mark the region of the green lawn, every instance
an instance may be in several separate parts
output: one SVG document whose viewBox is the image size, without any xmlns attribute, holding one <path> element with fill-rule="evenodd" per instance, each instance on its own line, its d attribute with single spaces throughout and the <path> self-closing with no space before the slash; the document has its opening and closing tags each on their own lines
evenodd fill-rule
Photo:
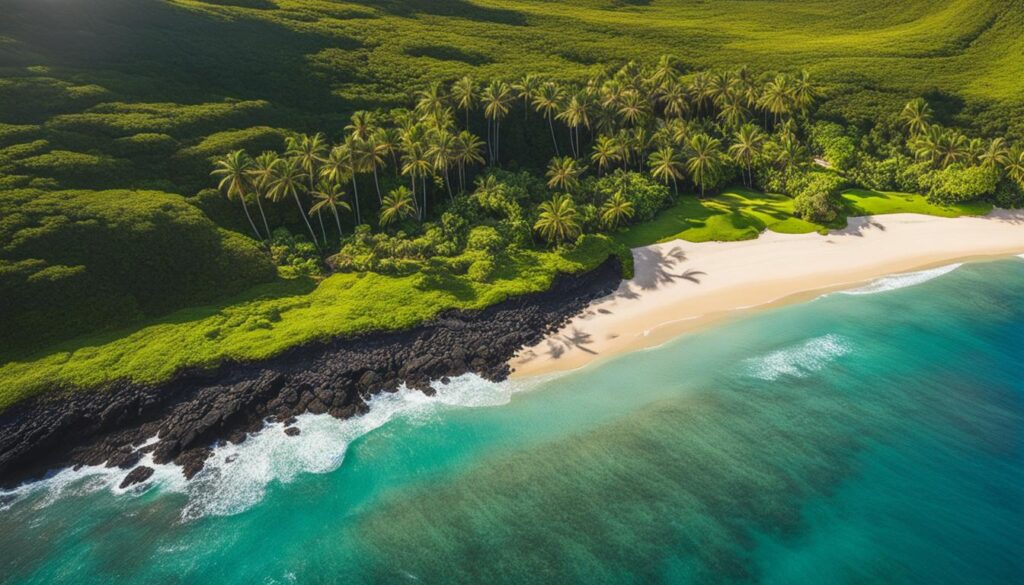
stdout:
<svg viewBox="0 0 1024 585">
<path fill-rule="evenodd" d="M 854 216 L 861 215 L 877 215 L 895 213 L 915 213 L 945 217 L 957 217 L 967 215 L 983 215 L 989 213 L 993 208 L 991 204 L 984 202 L 974 202 L 952 205 L 942 205 L 931 203 L 924 196 L 913 194 L 893 192 L 882 192 L 863 189 L 849 189 L 843 193 L 843 197 L 848 203 L 848 215 Z"/>
<path fill-rule="evenodd" d="M 719 195 L 702 200 L 685 195 L 672 207 L 662 212 L 652 221 L 634 226 L 615 236 L 619 242 L 632 247 L 680 239 L 693 242 L 746 240 L 756 238 L 764 229 L 780 233 L 807 233 L 845 225 L 845 218 L 831 226 L 824 226 L 793 217 L 793 200 L 785 195 L 766 194 L 743 188 L 732 188 Z M 955 217 L 963 215 L 981 215 L 991 211 L 992 205 L 985 203 L 974 203 L 946 206 L 930 203 L 923 195 L 851 189 L 841 195 L 847 203 L 847 216 L 878 215 L 892 213 L 916 213 L 946 217 Z"/>
<path fill-rule="evenodd" d="M 594 268 L 616 250 L 609 238 L 595 237 L 570 252 L 524 252 L 505 263 L 491 283 L 476 283 L 463 276 L 432 277 L 421 274 L 399 278 L 372 274 L 338 273 L 315 285 L 306 280 L 282 281 L 256 287 L 246 294 L 219 305 L 190 308 L 134 328 L 75 339 L 22 361 L 10 362 L 0 366 L 0 411 L 16 402 L 52 388 L 90 388 L 122 377 L 145 383 L 164 381 L 185 367 L 211 368 L 225 360 L 259 360 L 304 343 L 377 330 L 393 330 L 416 326 L 445 309 L 480 309 L 515 295 L 546 290 L 557 273 L 577 273 Z"/>
</svg>

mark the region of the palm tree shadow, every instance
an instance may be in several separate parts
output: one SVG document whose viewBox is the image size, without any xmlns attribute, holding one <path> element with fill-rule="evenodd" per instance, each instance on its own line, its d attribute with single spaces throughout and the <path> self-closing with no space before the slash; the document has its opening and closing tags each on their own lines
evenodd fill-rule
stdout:
<svg viewBox="0 0 1024 585">
<path fill-rule="evenodd" d="M 653 290 L 678 280 L 687 280 L 697 284 L 701 281 L 696 277 L 706 275 L 703 271 L 687 270 L 682 273 L 676 273 L 670 270 L 686 259 L 685 252 L 678 247 L 674 247 L 665 252 L 658 248 L 643 248 L 635 251 L 638 270 L 632 282 L 642 290 Z M 635 299 L 636 293 L 630 290 L 633 296 L 620 295 Z"/>
</svg>

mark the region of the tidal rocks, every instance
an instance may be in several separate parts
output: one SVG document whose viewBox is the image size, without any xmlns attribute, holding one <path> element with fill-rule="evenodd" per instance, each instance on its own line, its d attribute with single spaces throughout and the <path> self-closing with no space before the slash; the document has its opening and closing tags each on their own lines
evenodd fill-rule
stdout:
<svg viewBox="0 0 1024 585">
<path fill-rule="evenodd" d="M 381 333 L 297 347 L 277 357 L 254 363 L 225 363 L 214 371 L 185 371 L 168 383 L 146 386 L 122 380 L 94 390 L 47 394 L 15 406 L 0 414 L 0 486 L 11 486 L 56 467 L 80 464 L 131 467 L 140 458 L 133 446 L 158 436 L 151 448 L 155 464 L 175 462 L 189 479 L 200 471 L 212 451 L 210 446 L 224 439 L 237 443 L 263 428 L 267 420 L 285 421 L 306 412 L 345 418 L 365 413 L 367 399 L 381 391 L 394 391 L 402 384 L 431 393 L 430 382 L 474 372 L 489 380 L 502 380 L 509 374 L 508 361 L 522 346 L 533 344 L 586 307 L 590 300 L 613 291 L 620 279 L 620 265 L 614 256 L 589 274 L 557 277 L 549 291 L 515 298 L 476 312 L 448 311 L 422 326 L 406 331 Z"/>
<path fill-rule="evenodd" d="M 124 479 L 120 485 L 120 489 L 124 489 L 131 486 L 148 480 L 154 473 L 154 469 L 147 466 L 138 466 L 131 470 Z"/>
</svg>

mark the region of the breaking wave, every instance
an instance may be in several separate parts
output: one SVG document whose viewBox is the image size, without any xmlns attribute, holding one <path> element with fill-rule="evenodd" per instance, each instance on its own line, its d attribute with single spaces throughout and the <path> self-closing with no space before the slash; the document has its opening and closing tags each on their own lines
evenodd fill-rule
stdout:
<svg viewBox="0 0 1024 585">
<path fill-rule="evenodd" d="M 880 278 L 863 287 L 846 291 L 840 291 L 840 294 L 856 295 L 873 294 L 895 290 L 921 284 L 949 273 L 960 267 L 963 263 L 956 263 L 928 270 L 898 274 Z"/>
<path fill-rule="evenodd" d="M 188 501 L 182 512 L 182 520 L 186 521 L 209 515 L 231 515 L 245 511 L 261 501 L 272 482 L 289 483 L 302 473 L 327 473 L 342 465 L 349 444 L 392 420 L 400 419 L 425 423 L 445 409 L 487 407 L 508 404 L 514 391 L 526 388 L 511 382 L 493 383 L 471 374 L 452 379 L 448 384 L 435 383 L 433 397 L 403 386 L 397 392 L 376 394 L 368 403 L 369 411 L 362 415 L 341 421 L 326 415 L 305 414 L 298 417 L 295 426 L 302 432 L 292 438 L 283 433 L 283 423 L 270 423 L 240 444 L 227 444 L 216 447 L 202 470 L 190 481 L 186 481 L 177 465 L 155 465 L 149 453 L 139 463 L 154 468 L 154 474 L 145 483 L 124 489 L 118 488 L 129 470 L 96 466 L 63 469 L 42 480 L 23 485 L 10 491 L 0 491 L 0 511 L 25 497 L 39 495 L 38 507 L 43 507 L 60 498 L 82 496 L 102 490 L 129 496 L 140 495 L 154 488 L 188 495 Z"/>
<path fill-rule="evenodd" d="M 822 369 L 837 358 L 851 352 L 853 348 L 846 338 L 835 334 L 829 334 L 812 339 L 796 346 L 772 352 L 765 355 L 746 360 L 750 375 L 763 380 L 774 381 L 784 376 L 803 377 Z"/>
</svg>

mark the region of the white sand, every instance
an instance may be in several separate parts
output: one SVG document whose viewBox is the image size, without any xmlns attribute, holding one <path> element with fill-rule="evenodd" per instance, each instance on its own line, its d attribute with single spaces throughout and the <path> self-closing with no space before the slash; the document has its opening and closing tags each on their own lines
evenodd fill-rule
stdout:
<svg viewBox="0 0 1024 585">
<path fill-rule="evenodd" d="M 850 219 L 847 229 L 821 234 L 786 235 L 769 232 L 752 241 L 692 243 L 681 240 L 634 249 L 635 277 L 622 283 L 614 294 L 596 301 L 564 328 L 532 348 L 523 349 L 511 362 L 516 378 L 578 368 L 596 360 L 635 349 L 657 345 L 685 332 L 756 307 L 803 299 L 833 289 L 848 288 L 889 274 L 918 270 L 963 260 L 1015 255 L 1024 252 L 1024 212 L 998 210 L 985 217 L 942 218 L 913 214 L 897 214 Z"/>
</svg>

